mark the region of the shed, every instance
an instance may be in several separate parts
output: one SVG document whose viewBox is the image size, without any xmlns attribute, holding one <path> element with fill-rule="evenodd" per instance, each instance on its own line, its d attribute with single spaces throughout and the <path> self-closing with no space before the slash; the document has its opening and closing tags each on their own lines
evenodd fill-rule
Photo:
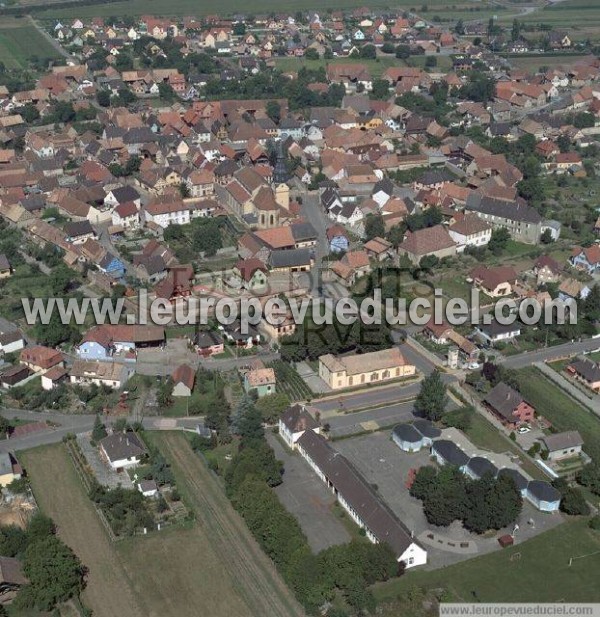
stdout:
<svg viewBox="0 0 600 617">
<path fill-rule="evenodd" d="M 423 436 L 412 424 L 398 424 L 392 431 L 392 439 L 403 451 L 410 452 L 417 452 L 425 445 Z"/>
</svg>

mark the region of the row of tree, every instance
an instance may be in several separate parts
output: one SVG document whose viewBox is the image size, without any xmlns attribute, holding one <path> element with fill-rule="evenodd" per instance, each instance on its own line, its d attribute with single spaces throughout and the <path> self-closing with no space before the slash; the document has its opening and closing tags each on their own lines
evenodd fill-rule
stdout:
<svg viewBox="0 0 600 617">
<path fill-rule="evenodd" d="M 326 549 L 316 555 L 312 553 L 306 537 L 294 516 L 285 509 L 271 488 L 282 482 L 283 467 L 266 441 L 262 425 L 262 415 L 250 397 L 243 397 L 233 416 L 231 429 L 240 438 L 239 449 L 225 473 L 226 491 L 234 506 L 242 515 L 249 529 L 266 553 L 274 562 L 285 580 L 309 614 L 317 615 L 321 607 L 341 594 L 348 609 L 332 609 L 327 614 L 339 617 L 375 609 L 375 600 L 368 587 L 375 582 L 386 580 L 398 573 L 398 566 L 393 552 L 387 544 L 372 544 L 365 539 Z"/>
</svg>

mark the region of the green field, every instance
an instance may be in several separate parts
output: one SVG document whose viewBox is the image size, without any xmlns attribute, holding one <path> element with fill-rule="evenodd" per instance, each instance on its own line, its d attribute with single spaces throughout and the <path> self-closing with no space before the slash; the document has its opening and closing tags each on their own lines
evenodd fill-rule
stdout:
<svg viewBox="0 0 600 617">
<path fill-rule="evenodd" d="M 142 15 L 146 14 L 163 15 L 198 15 L 217 14 L 223 16 L 231 15 L 241 11 L 245 12 L 266 14 L 276 11 L 293 13 L 298 10 L 306 10 L 317 9 L 321 15 L 328 9 L 349 9 L 366 6 L 363 0 L 304 0 L 301 4 L 293 0 L 276 1 L 272 0 L 259 0 L 249 5 L 244 5 L 236 0 L 206 0 L 202 2 L 195 0 L 131 0 L 127 1 L 84 6 L 78 9 L 74 7 L 59 9 L 50 9 L 36 14 L 43 18 L 61 18 L 70 17 L 87 18 L 97 16 L 104 17 L 112 15 Z M 416 8 L 423 5 L 413 0 L 372 0 L 366 4 L 371 8 L 399 7 Z M 451 11 L 456 4 L 448 0 L 428 0 L 426 4 L 431 14 L 438 9 L 442 12 Z M 462 2 L 461 7 L 482 7 L 481 2 Z"/>
<path fill-rule="evenodd" d="M 600 420 L 592 412 L 588 411 L 573 399 L 552 383 L 535 367 L 528 367 L 519 371 L 519 381 L 521 393 L 527 401 L 535 407 L 538 413 L 548 419 L 558 431 L 578 430 L 584 441 L 584 449 L 591 455 L 600 455 Z"/>
<path fill-rule="evenodd" d="M 558 29 L 562 28 L 569 29 L 569 36 L 576 41 L 587 38 L 598 39 L 600 35 L 600 4 L 595 0 L 568 0 L 546 5 L 541 9 L 518 17 L 520 21 L 530 24 L 545 24 Z M 504 21 L 513 20 L 514 14 L 509 11 L 498 13 L 499 20 Z"/>
<path fill-rule="evenodd" d="M 316 69 L 321 67 L 325 67 L 329 64 L 352 64 L 359 63 L 365 65 L 373 78 L 379 78 L 386 69 L 393 66 L 408 66 L 405 62 L 392 56 L 375 59 L 362 59 L 354 57 L 342 57 L 331 60 L 320 59 L 318 60 L 307 60 L 303 58 L 288 57 L 282 58 L 276 58 L 275 62 L 278 69 L 284 72 L 291 71 L 297 71 L 303 67 L 310 69 Z"/>
<path fill-rule="evenodd" d="M 148 439 L 156 444 L 171 463 L 180 492 L 196 516 L 196 521 L 187 528 L 176 528 L 112 543 L 94 510 L 64 446 L 60 444 L 33 449 L 18 455 L 30 475 L 33 490 L 42 511 L 54 519 L 60 536 L 76 553 L 89 569 L 83 600 L 96 617 L 112 617 L 119 615 L 130 617 L 195 617 L 200 613 L 216 617 L 264 617 L 300 617 L 301 613 L 270 562 L 260 550 L 243 523 L 202 461 L 191 449 L 183 434 L 152 433 Z"/>
<path fill-rule="evenodd" d="M 380 585 L 375 588 L 376 597 L 381 601 L 401 600 L 416 586 L 428 589 L 443 589 L 447 591 L 446 601 L 515 602 L 600 602 L 600 586 L 596 583 L 600 569 L 600 533 L 588 529 L 586 519 L 569 521 L 524 543 L 435 571 L 422 571 L 410 572 L 400 578 Z M 569 568 L 569 558 L 589 555 L 573 561 Z"/>
<path fill-rule="evenodd" d="M 0 60 L 8 68 L 23 68 L 27 67 L 28 59 L 34 56 L 40 58 L 51 58 L 55 59 L 60 58 L 58 51 L 52 46 L 34 26 L 25 26 L 9 27 L 3 28 L 0 20 Z"/>
</svg>

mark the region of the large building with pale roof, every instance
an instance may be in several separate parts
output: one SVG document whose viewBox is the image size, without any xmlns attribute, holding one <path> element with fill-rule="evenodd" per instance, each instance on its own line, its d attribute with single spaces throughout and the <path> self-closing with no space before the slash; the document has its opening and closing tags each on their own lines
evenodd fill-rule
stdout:
<svg viewBox="0 0 600 617">
<path fill-rule="evenodd" d="M 393 348 L 369 353 L 346 356 L 335 356 L 330 353 L 319 357 L 319 375 L 332 390 L 359 386 L 371 383 L 377 383 L 415 375 L 416 369 L 414 365 L 408 363 L 398 348 Z"/>
</svg>

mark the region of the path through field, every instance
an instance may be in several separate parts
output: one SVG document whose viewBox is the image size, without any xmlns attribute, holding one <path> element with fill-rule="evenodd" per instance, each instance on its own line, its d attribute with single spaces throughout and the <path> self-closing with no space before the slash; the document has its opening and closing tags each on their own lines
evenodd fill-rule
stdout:
<svg viewBox="0 0 600 617">
<path fill-rule="evenodd" d="M 183 481 L 186 485 L 188 496 L 195 511 L 198 525 L 209 533 L 214 546 L 223 558 L 232 576 L 240 583 L 239 590 L 256 617 L 304 617 L 304 612 L 277 573 L 273 564 L 263 552 L 251 536 L 242 519 L 232 508 L 222 490 L 198 456 L 193 453 L 184 435 L 173 433 L 161 433 L 159 437 L 160 448 L 163 454 L 172 464 L 179 482 Z"/>
</svg>

